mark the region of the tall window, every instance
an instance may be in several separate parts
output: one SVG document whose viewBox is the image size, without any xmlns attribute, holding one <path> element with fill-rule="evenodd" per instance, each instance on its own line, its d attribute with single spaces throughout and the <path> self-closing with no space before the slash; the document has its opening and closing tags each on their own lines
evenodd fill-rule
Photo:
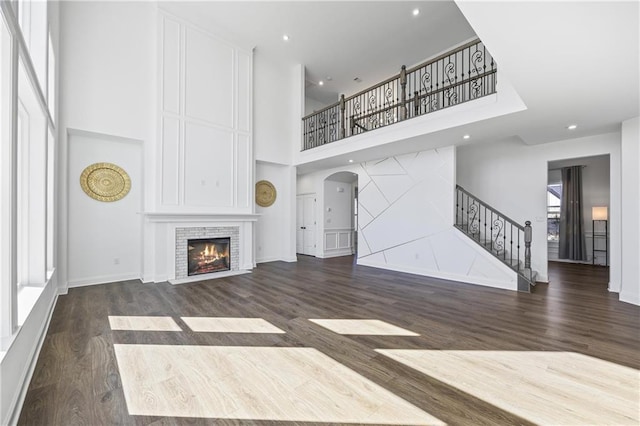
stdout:
<svg viewBox="0 0 640 426">
<path fill-rule="evenodd" d="M 16 2 L 1 2 L 0 7 L 0 133 L 2 142 L 0 149 L 0 342 L 0 350 L 4 350 L 26 318 L 55 272 L 54 234 L 55 214 L 55 186 L 56 128 L 48 116 L 55 116 L 55 57 L 47 20 L 47 2 L 38 0 L 20 0 Z"/>
<path fill-rule="evenodd" d="M 547 237 L 548 241 L 559 242 L 560 211 L 562 192 L 562 184 L 554 184 L 548 185 L 547 192 L 547 229 L 548 227 Z"/>
</svg>

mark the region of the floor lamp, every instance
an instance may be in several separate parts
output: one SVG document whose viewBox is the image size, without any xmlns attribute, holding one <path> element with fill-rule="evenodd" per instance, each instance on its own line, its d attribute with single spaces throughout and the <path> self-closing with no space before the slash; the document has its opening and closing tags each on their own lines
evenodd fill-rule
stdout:
<svg viewBox="0 0 640 426">
<path fill-rule="evenodd" d="M 594 206 L 592 209 L 592 249 L 593 265 L 596 265 L 596 253 L 604 253 L 604 266 L 608 266 L 608 208 L 605 206 Z M 596 233 L 596 222 L 604 222 L 604 232 L 600 231 Z M 596 239 L 604 239 L 604 249 L 600 248 L 596 249 Z M 598 247 L 602 247 L 600 244 Z"/>
</svg>

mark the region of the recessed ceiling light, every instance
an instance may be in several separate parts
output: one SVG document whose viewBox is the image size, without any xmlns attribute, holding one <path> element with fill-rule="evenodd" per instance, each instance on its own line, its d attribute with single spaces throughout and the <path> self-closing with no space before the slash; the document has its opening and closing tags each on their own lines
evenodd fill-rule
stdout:
<svg viewBox="0 0 640 426">
<path fill-rule="evenodd" d="M 317 83 L 321 86 L 325 85 L 323 84 L 325 83 L 321 80 Z"/>
<path fill-rule="evenodd" d="M 289 40 L 289 36 L 286 34 L 285 33 L 282 37 L 282 38 L 284 41 L 288 41 Z"/>
<path fill-rule="evenodd" d="M 470 139 L 470 135 L 467 134 L 463 136 L 463 140 L 464 139 L 467 140 L 465 139 Z"/>
<path fill-rule="evenodd" d="M 353 163 L 355 161 L 353 159 L 349 159 L 348 161 L 349 163 Z"/>
<path fill-rule="evenodd" d="M 577 125 L 575 124 L 571 124 L 573 125 L 570 125 L 566 128 L 569 130 L 573 130 L 577 128 Z"/>
<path fill-rule="evenodd" d="M 412 12 L 413 16 L 418 16 L 420 14 L 420 10 L 418 8 L 414 8 Z"/>
</svg>

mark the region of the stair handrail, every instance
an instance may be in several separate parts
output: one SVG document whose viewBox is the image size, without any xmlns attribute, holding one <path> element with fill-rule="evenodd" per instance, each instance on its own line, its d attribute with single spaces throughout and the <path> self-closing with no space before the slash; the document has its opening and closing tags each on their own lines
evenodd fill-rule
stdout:
<svg viewBox="0 0 640 426">
<path fill-rule="evenodd" d="M 302 151 L 313 148 L 370 130 L 399 122 L 496 93 L 496 79 L 497 65 L 481 40 L 476 38 L 447 52 L 434 57 L 408 69 L 403 64 L 400 72 L 380 82 L 347 97 L 343 94 L 338 101 L 319 110 L 302 117 Z M 331 132 L 327 134 L 327 122 L 331 127 Z"/>
<path fill-rule="evenodd" d="M 478 197 L 464 189 L 461 185 L 456 185 L 456 189 L 464 193 L 475 200 L 480 204 L 491 210 L 501 216 L 507 220 L 511 222 L 524 232 L 526 225 L 521 225 L 515 220 L 506 215 L 492 206 L 482 201 Z"/>
<path fill-rule="evenodd" d="M 523 226 L 505 214 L 479 199 L 478 197 L 466 190 L 461 185 L 456 185 L 456 211 L 455 226 L 472 239 L 524 278 L 528 280 L 530 284 L 534 284 L 534 276 L 531 266 L 531 252 L 532 232 L 531 221 L 527 220 Z M 517 233 L 515 265 L 514 264 L 513 249 L 514 227 Z M 520 240 L 521 234 L 524 245 L 524 249 L 522 261 L 524 268 L 520 268 L 521 263 L 520 250 Z M 480 214 L 484 207 L 484 237 L 480 237 L 482 233 L 481 227 L 482 221 Z M 510 254 L 507 258 L 506 238 L 509 234 Z M 487 210 L 490 214 L 489 227 L 489 238 L 487 238 Z M 496 235 L 493 234 L 493 228 L 501 224 Z M 465 213 L 465 194 L 467 208 Z M 462 206 L 460 206 L 460 197 L 461 193 Z M 506 227 L 510 226 L 508 233 Z M 478 207 L 474 208 L 474 202 Z M 465 214 L 467 221 L 465 225 Z M 498 240 L 502 237 L 502 241 Z"/>
</svg>

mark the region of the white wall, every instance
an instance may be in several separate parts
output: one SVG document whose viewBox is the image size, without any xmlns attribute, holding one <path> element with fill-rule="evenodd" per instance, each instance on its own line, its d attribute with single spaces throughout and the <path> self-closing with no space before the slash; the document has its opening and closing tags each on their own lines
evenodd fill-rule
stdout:
<svg viewBox="0 0 640 426">
<path fill-rule="evenodd" d="M 275 202 L 270 207 L 261 207 L 256 204 L 256 213 L 260 215 L 255 226 L 256 240 L 255 245 L 256 257 L 256 263 L 280 260 L 285 261 L 296 261 L 295 248 L 295 168 L 288 166 L 263 162 L 256 162 L 256 180 L 266 180 L 272 183 L 276 189 L 277 195 Z"/>
<path fill-rule="evenodd" d="M 640 118 L 636 117 L 622 123 L 622 135 L 621 139 L 622 161 L 621 169 L 622 179 L 622 283 L 620 291 L 620 300 L 640 306 L 640 227 L 639 223 L 640 211 Z"/>
<path fill-rule="evenodd" d="M 71 270 L 79 271 L 76 263 L 81 259 L 67 258 L 67 237 L 72 231 L 73 223 L 67 220 L 67 188 L 77 184 L 78 177 L 67 171 L 74 165 L 69 160 L 67 129 L 73 129 L 143 141 L 142 152 L 145 187 L 145 208 L 149 209 L 155 202 L 155 173 L 157 65 L 156 61 L 157 43 L 156 4 L 144 2 L 61 2 L 60 67 L 60 89 L 64 96 L 60 101 L 60 149 L 61 226 L 59 252 L 61 265 L 69 264 Z M 62 270 L 61 285 L 66 286 L 68 271 Z M 124 228 L 130 225 L 126 222 L 116 224 Z"/>
<path fill-rule="evenodd" d="M 302 85 L 300 74 L 300 66 L 294 66 L 283 63 L 268 57 L 261 50 L 256 50 L 254 57 L 254 99 L 255 159 L 260 161 L 283 164 L 292 164 L 292 147 L 299 149 L 301 138 L 298 128 L 302 112 L 302 93 L 298 86 Z"/>
<path fill-rule="evenodd" d="M 318 209 L 325 205 L 323 186 L 325 179 L 336 172 L 345 171 L 357 174 L 359 191 L 358 244 L 358 264 L 482 285 L 515 290 L 517 286 L 517 277 L 515 273 L 474 242 L 454 228 L 455 147 L 447 147 L 328 170 L 298 177 L 298 191 L 308 189 L 311 180 L 318 199 Z M 326 224 L 320 222 L 317 231 L 316 246 L 322 248 L 322 238 Z M 317 256 L 324 257 L 324 251 L 318 248 Z M 322 212 L 318 211 L 318 217 L 322 217 Z"/>
<path fill-rule="evenodd" d="M 68 254 L 69 258 L 68 287 L 140 278 L 142 263 L 141 253 L 142 247 L 141 217 L 143 192 L 142 165 L 142 141 L 129 140 L 96 134 L 71 132 L 68 136 L 69 150 L 69 168 L 68 195 L 69 211 Z M 123 199 L 113 202 L 103 202 L 95 200 L 86 195 L 80 185 L 80 175 L 87 166 L 101 162 L 113 163 L 126 171 L 131 180 L 131 189 Z"/>
<path fill-rule="evenodd" d="M 610 239 L 610 277 L 609 290 L 618 292 L 620 287 L 621 254 L 620 249 L 620 177 L 619 173 L 620 157 L 620 134 L 612 133 L 576 139 L 571 139 L 545 144 L 529 146 L 517 141 L 504 141 L 491 144 L 470 145 L 459 147 L 457 153 L 457 183 L 490 205 L 505 213 L 521 224 L 531 219 L 533 230 L 532 253 L 532 266 L 539 274 L 539 281 L 548 281 L 547 264 L 546 207 L 546 194 L 548 162 L 566 159 L 599 155 L 610 155 Z"/>
</svg>

